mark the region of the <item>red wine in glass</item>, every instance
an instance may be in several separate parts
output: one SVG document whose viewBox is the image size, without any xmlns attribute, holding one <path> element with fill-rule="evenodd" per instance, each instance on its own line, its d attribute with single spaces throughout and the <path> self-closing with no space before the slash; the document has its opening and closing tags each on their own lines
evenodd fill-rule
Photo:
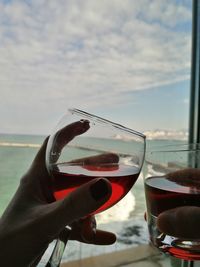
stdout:
<svg viewBox="0 0 200 267">
<path fill-rule="evenodd" d="M 121 164 L 104 164 L 96 166 L 84 165 L 85 166 L 78 165 L 62 164 L 58 164 L 54 168 L 53 174 L 54 178 L 53 186 L 54 190 L 54 196 L 56 200 L 62 199 L 71 192 L 78 188 L 80 186 L 96 178 L 102 177 L 106 178 L 110 181 L 112 188 L 112 194 L 108 201 L 101 207 L 95 211 L 95 214 L 107 209 L 114 205 L 126 195 L 132 187 L 136 181 L 139 175 L 139 169 L 135 167 L 130 166 Z"/>
<path fill-rule="evenodd" d="M 197 175 L 196 177 L 184 176 L 177 176 L 172 177 L 174 178 L 165 176 L 157 177 L 150 177 L 145 180 L 145 191 L 147 203 L 148 217 L 149 226 L 150 234 L 152 241 L 156 246 L 164 252 L 167 252 L 176 257 L 187 260 L 200 260 L 200 245 L 199 241 L 197 242 L 189 240 L 182 239 L 159 233 L 159 231 L 155 229 L 156 219 L 159 214 L 164 211 L 170 209 L 183 206 L 196 206 L 200 207 L 200 177 Z"/>
</svg>

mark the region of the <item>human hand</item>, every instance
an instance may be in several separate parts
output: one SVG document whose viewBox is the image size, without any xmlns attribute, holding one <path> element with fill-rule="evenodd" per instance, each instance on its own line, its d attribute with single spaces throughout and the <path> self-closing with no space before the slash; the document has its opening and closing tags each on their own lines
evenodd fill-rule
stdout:
<svg viewBox="0 0 200 267">
<path fill-rule="evenodd" d="M 200 230 L 199 226 L 200 222 L 200 207 L 190 206 L 182 206 L 184 207 L 180 207 L 173 209 L 168 210 L 162 213 L 158 216 L 157 224 L 160 231 L 168 235 L 169 235 L 185 239 L 199 239 L 200 237 Z"/>
<path fill-rule="evenodd" d="M 157 224 L 160 231 L 172 236 L 188 239 L 200 239 L 200 230 L 199 226 L 200 222 L 200 207 L 196 206 L 182 206 L 162 212 L 158 217 Z M 189 180 L 190 188 L 193 193 L 199 194 L 197 189 L 200 184 L 200 169 L 196 169 L 188 168 L 171 173 L 167 175 L 169 180 L 174 181 L 176 178 L 176 183 L 181 185 L 186 186 Z"/>
<path fill-rule="evenodd" d="M 84 185 L 75 191 L 68 195 L 65 199 L 54 202 L 52 196 L 51 180 L 45 166 L 45 154 L 47 141 L 46 139 L 34 160 L 32 166 L 22 179 L 19 187 L 0 220 L 0 249 L 1 253 L 0 260 L 2 266 L 27 266 L 34 266 L 34 264 L 46 249 L 49 243 L 59 235 L 66 225 L 72 225 L 72 238 L 84 242 L 96 244 L 111 244 L 115 242 L 116 238 L 114 234 L 96 229 L 94 217 L 90 217 L 86 219 L 80 219 L 95 211 L 107 201 L 111 194 L 111 186 L 108 180 L 98 178 Z M 68 126 L 66 133 L 66 140 L 71 140 L 73 137 L 82 133 L 86 130 L 83 123 L 78 122 Z"/>
</svg>

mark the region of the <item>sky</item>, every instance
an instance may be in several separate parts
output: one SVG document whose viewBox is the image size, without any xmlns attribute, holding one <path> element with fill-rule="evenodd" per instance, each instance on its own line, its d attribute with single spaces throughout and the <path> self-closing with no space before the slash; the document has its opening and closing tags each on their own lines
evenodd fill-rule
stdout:
<svg viewBox="0 0 200 267">
<path fill-rule="evenodd" d="M 158 129 L 167 129 L 176 130 L 188 128 L 191 45 L 191 23 L 192 17 L 191 0 L 80 0 L 13 0 L 0 0 L 0 119 L 1 125 L 0 132 L 13 133 L 48 134 L 63 114 L 72 106 L 104 117 L 139 131 Z"/>
</svg>

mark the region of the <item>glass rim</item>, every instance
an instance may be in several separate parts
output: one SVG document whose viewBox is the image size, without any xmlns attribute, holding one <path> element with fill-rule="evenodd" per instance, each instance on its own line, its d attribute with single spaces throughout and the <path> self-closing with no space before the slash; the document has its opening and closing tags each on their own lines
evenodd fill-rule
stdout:
<svg viewBox="0 0 200 267">
<path fill-rule="evenodd" d="M 175 153 L 182 152 L 186 152 L 199 151 L 200 149 L 200 143 L 186 143 L 182 144 L 173 144 L 165 145 L 155 146 L 153 149 L 153 150 L 148 151 L 147 149 L 146 154 L 161 153 L 170 153 L 177 152 Z"/>
<path fill-rule="evenodd" d="M 131 134 L 133 134 L 139 136 L 144 139 L 146 139 L 146 136 L 142 133 L 138 131 L 132 129 L 124 126 L 120 124 L 114 122 L 101 117 L 87 112 L 76 108 L 69 108 L 68 111 L 72 113 L 79 114 L 80 116 L 80 114 L 86 118 L 91 118 L 97 121 L 102 123 L 109 124 L 116 128 L 127 132 Z"/>
</svg>

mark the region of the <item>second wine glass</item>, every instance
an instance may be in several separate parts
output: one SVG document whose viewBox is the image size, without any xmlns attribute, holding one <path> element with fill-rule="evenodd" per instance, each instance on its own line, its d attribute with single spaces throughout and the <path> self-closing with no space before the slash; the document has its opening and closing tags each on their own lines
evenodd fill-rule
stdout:
<svg viewBox="0 0 200 267">
<path fill-rule="evenodd" d="M 200 240 L 195 231 L 195 223 L 193 229 L 190 229 L 190 235 L 193 231 L 193 236 L 189 236 L 188 231 L 183 232 L 183 228 L 185 216 L 183 212 L 185 208 L 200 207 L 200 144 L 195 143 L 193 144 L 182 144 L 163 146 L 158 147 L 147 153 L 145 161 L 146 175 L 144 180 L 145 184 L 145 189 L 147 209 L 147 218 L 150 240 L 153 245 L 163 252 L 180 259 L 182 259 L 182 266 L 193 266 L 193 261 L 200 260 Z M 169 225 L 174 235 L 170 235 L 160 231 L 157 225 L 157 219 L 159 215 L 167 210 L 171 210 L 171 214 L 175 216 L 179 216 L 179 225 Z M 187 221 L 188 222 L 187 227 L 195 220 L 188 216 Z M 181 207 L 182 212 L 179 213 L 174 210 Z M 182 214 L 183 220 L 181 217 Z"/>
</svg>

